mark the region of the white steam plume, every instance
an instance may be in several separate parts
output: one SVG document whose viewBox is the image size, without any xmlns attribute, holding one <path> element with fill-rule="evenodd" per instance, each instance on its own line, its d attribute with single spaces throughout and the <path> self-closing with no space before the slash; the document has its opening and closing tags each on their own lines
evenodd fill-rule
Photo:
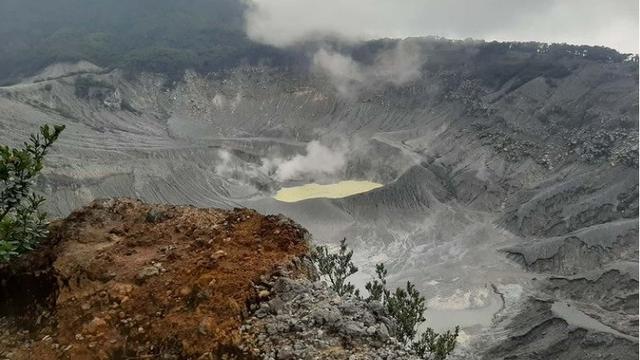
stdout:
<svg viewBox="0 0 640 360">
<path fill-rule="evenodd" d="M 377 89 L 390 84 L 400 86 L 416 79 L 420 76 L 420 69 L 426 60 L 420 50 L 419 45 L 409 40 L 398 41 L 394 48 L 379 53 L 372 65 L 364 65 L 355 61 L 350 57 L 334 51 L 323 49 L 318 50 L 313 57 L 313 67 L 316 72 L 321 72 L 327 76 L 341 96 L 349 98 L 355 97 L 362 89 Z"/>
<path fill-rule="evenodd" d="M 330 147 L 325 145 L 315 140 L 308 143 L 306 147 L 306 155 L 299 154 L 287 159 L 263 159 L 263 166 L 267 172 L 274 173 L 276 178 L 280 181 L 284 181 L 307 176 L 320 176 L 333 174 L 343 169 L 347 162 L 346 157 L 348 147 L 344 144 L 340 144 Z"/>
</svg>

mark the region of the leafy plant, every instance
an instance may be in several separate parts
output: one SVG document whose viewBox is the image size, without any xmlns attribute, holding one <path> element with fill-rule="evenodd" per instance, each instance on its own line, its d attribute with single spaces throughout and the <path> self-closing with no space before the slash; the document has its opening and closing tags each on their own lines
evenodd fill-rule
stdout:
<svg viewBox="0 0 640 360">
<path fill-rule="evenodd" d="M 407 281 L 406 289 L 398 288 L 386 298 L 384 303 L 391 316 L 397 321 L 399 329 L 397 338 L 402 342 L 406 343 L 410 341 L 415 337 L 417 329 L 417 325 L 425 321 L 423 314 L 426 309 L 425 298 L 420 295 L 419 291 L 415 289 L 415 285 Z"/>
<path fill-rule="evenodd" d="M 449 330 L 442 334 L 435 333 L 432 328 L 427 328 L 421 335 L 419 339 L 413 343 L 411 347 L 416 353 L 416 354 L 424 359 L 435 360 L 443 360 L 454 350 L 459 332 L 459 326 L 456 326 L 453 332 Z"/>
<path fill-rule="evenodd" d="M 353 253 L 346 245 L 346 238 L 340 241 L 340 248 L 338 253 L 330 253 L 326 246 L 320 246 L 316 247 L 312 255 L 316 263 L 321 274 L 327 276 L 331 284 L 331 288 L 341 296 L 347 294 L 359 296 L 359 291 L 350 283 L 346 281 L 347 278 L 358 271 L 358 269 L 351 260 Z"/>
<path fill-rule="evenodd" d="M 385 265 L 381 263 L 376 265 L 376 271 L 377 279 L 374 279 L 373 282 L 369 282 L 365 285 L 365 289 L 369 292 L 369 297 L 365 300 L 370 301 L 376 301 L 381 302 L 389 297 L 389 290 L 386 289 L 386 279 L 387 271 L 384 266 Z"/>
<path fill-rule="evenodd" d="M 411 282 L 407 282 L 405 288 L 398 288 L 393 292 L 387 289 L 387 271 L 383 263 L 376 264 L 376 278 L 366 284 L 365 288 L 369 294 L 365 301 L 369 302 L 374 301 L 381 302 L 389 314 L 397 323 L 398 328 L 395 337 L 406 346 L 411 348 L 417 355 L 426 360 L 443 360 L 454 350 L 459 332 L 459 327 L 441 334 L 428 327 L 416 340 L 417 328 L 426 320 L 423 315 L 426 309 L 425 299 Z M 318 267 L 320 274 L 327 277 L 331 283 L 331 288 L 341 295 L 348 294 L 360 296 L 359 291 L 347 281 L 347 278 L 357 272 L 358 268 L 351 261 L 353 253 L 346 245 L 346 238 L 340 242 L 340 247 L 338 253 L 330 253 L 326 246 L 319 246 L 314 249 L 312 257 Z"/>
<path fill-rule="evenodd" d="M 411 282 L 407 282 L 405 289 L 398 288 L 392 293 L 386 287 L 386 279 L 387 271 L 382 263 L 376 265 L 376 274 L 377 278 L 365 285 L 369 293 L 367 301 L 378 301 L 382 303 L 392 317 L 396 320 L 398 327 L 396 336 L 398 340 L 409 346 L 423 359 L 436 360 L 443 360 L 454 350 L 460 327 L 455 328 L 454 332 L 448 331 L 443 334 L 438 334 L 430 328 L 426 329 L 416 341 L 417 327 L 426 320 L 423 315 L 426 309 L 425 299 Z"/>
<path fill-rule="evenodd" d="M 43 168 L 43 160 L 49 148 L 57 139 L 64 129 L 63 125 L 50 126 L 45 125 L 40 128 L 40 133 L 31 136 L 21 149 L 0 145 L 0 262 L 5 262 L 13 257 L 29 251 L 39 242 L 47 236 L 47 227 L 46 214 L 38 209 L 45 199 L 35 194 L 31 189 L 35 178 Z"/>
<path fill-rule="evenodd" d="M 438 334 L 430 328 L 426 329 L 416 341 L 417 327 L 426 320 L 423 315 L 426 310 L 425 299 L 410 281 L 406 283 L 406 288 L 397 288 L 393 293 L 386 288 L 386 279 L 387 271 L 382 263 L 376 265 L 376 274 L 377 278 L 365 285 L 369 293 L 366 301 L 378 301 L 382 303 L 390 315 L 396 322 L 398 326 L 396 337 L 401 342 L 410 347 L 423 359 L 436 360 L 443 360 L 454 350 L 460 327 L 455 328 L 454 332 L 448 331 L 443 334 Z"/>
</svg>

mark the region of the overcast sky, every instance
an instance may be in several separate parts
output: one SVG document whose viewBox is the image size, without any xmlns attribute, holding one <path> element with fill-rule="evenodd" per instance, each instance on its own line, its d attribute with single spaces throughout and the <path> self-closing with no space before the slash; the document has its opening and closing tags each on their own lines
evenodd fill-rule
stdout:
<svg viewBox="0 0 640 360">
<path fill-rule="evenodd" d="M 354 39 L 361 39 L 434 35 L 457 39 L 470 37 L 476 39 L 554 42 L 564 42 L 573 44 L 603 45 L 625 52 L 638 53 L 638 0 L 252 0 L 253 8 L 247 14 L 247 34 L 256 40 L 278 46 L 286 46 L 315 34 L 331 33 Z"/>
</svg>

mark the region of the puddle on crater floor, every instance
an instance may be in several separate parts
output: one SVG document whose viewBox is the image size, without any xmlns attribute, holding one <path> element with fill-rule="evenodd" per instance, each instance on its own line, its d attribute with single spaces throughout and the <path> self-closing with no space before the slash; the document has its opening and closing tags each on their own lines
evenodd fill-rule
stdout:
<svg viewBox="0 0 640 360">
<path fill-rule="evenodd" d="M 485 327 L 490 326 L 494 316 L 502 308 L 503 303 L 498 295 L 492 293 L 487 295 L 483 302 L 483 306 L 477 306 L 459 308 L 456 306 L 449 308 L 441 308 L 437 306 L 428 306 L 425 315 L 428 321 L 424 323 L 424 326 L 428 326 L 437 331 L 444 331 L 453 329 L 457 324 L 462 328 L 476 327 L 475 326 Z"/>
<path fill-rule="evenodd" d="M 274 197 L 274 199 L 285 202 L 297 202 L 303 200 L 317 198 L 343 198 L 348 196 L 366 192 L 384 186 L 381 184 L 368 181 L 362 181 L 348 180 L 332 184 L 323 185 L 314 183 L 292 187 L 284 187 L 279 190 Z"/>
</svg>

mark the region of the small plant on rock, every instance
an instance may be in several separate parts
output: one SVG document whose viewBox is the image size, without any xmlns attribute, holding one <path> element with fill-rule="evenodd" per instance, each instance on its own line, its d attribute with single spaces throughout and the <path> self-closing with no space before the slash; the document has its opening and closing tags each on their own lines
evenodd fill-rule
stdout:
<svg viewBox="0 0 640 360">
<path fill-rule="evenodd" d="M 436 333 L 433 329 L 428 328 L 423 332 L 418 340 L 412 343 L 411 347 L 415 351 L 417 355 L 424 359 L 435 360 L 443 360 L 454 350 L 459 332 L 459 326 L 456 326 L 453 332 L 449 330 L 441 334 Z"/>
<path fill-rule="evenodd" d="M 330 253 L 326 246 L 319 246 L 314 249 L 312 256 L 319 269 L 320 274 L 327 277 L 331 284 L 331 288 L 337 293 L 342 296 L 347 294 L 352 295 L 359 296 L 359 291 L 350 283 L 346 279 L 350 276 L 358 271 L 358 269 L 351 260 L 353 253 L 346 245 L 346 238 L 340 242 L 340 248 L 338 253 Z"/>
<path fill-rule="evenodd" d="M 423 315 L 426 310 L 425 299 L 411 282 L 407 282 L 405 288 L 398 288 L 393 292 L 387 289 L 387 271 L 383 263 L 376 264 L 376 279 L 366 284 L 365 288 L 369 294 L 365 300 L 369 302 L 374 301 L 380 302 L 397 324 L 396 338 L 406 346 L 411 348 L 417 355 L 426 360 L 443 360 L 454 350 L 459 332 L 459 327 L 441 334 L 428 327 L 416 340 L 418 326 L 427 320 Z M 340 242 L 340 250 L 336 253 L 330 253 L 326 246 L 319 246 L 315 248 L 312 255 L 321 275 L 328 277 L 332 288 L 340 295 L 350 294 L 360 297 L 359 291 L 353 285 L 347 282 L 347 278 L 359 270 L 351 261 L 353 253 L 346 245 L 346 238 Z"/>
<path fill-rule="evenodd" d="M 369 293 L 367 301 L 380 301 L 398 325 L 396 337 L 399 341 L 412 348 L 421 358 L 429 360 L 443 360 L 454 350 L 459 330 L 457 326 L 455 330 L 440 334 L 436 333 L 433 329 L 427 328 L 416 341 L 417 327 L 426 320 L 423 315 L 426 310 L 425 299 L 411 282 L 407 282 L 405 289 L 397 288 L 393 293 L 386 288 L 386 279 L 387 271 L 383 264 L 376 264 L 376 271 L 377 278 L 365 285 Z"/>
<path fill-rule="evenodd" d="M 365 289 L 369 292 L 369 297 L 365 300 L 370 301 L 377 301 L 382 303 L 384 299 L 386 299 L 390 296 L 389 292 L 386 288 L 386 279 L 387 271 L 384 266 L 385 265 L 381 263 L 376 265 L 376 271 L 377 279 L 375 279 L 371 282 L 369 282 L 365 285 Z"/>
<path fill-rule="evenodd" d="M 47 227 L 46 214 L 38 209 L 45 199 L 35 194 L 31 189 L 35 178 L 43 168 L 43 161 L 48 149 L 57 139 L 64 129 L 62 125 L 51 126 L 45 125 L 40 128 L 40 133 L 31 136 L 21 149 L 0 145 L 0 262 L 6 262 L 13 257 L 33 249 L 35 245 L 47 236 Z"/>
<path fill-rule="evenodd" d="M 425 299 L 419 292 L 411 282 L 407 282 L 406 289 L 398 288 L 394 292 L 389 294 L 385 299 L 384 304 L 392 317 L 397 321 L 399 329 L 397 339 L 404 343 L 411 341 L 415 337 L 417 330 L 417 325 L 425 321 L 423 314 L 426 309 Z"/>
</svg>

